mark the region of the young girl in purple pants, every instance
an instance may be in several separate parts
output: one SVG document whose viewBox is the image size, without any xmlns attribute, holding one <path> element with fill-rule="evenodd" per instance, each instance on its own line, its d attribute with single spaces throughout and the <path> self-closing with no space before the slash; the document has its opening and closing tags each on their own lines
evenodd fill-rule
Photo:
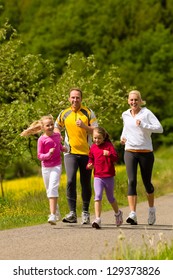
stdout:
<svg viewBox="0 0 173 280">
<path fill-rule="evenodd" d="M 96 219 L 91 223 L 93 228 L 99 229 L 101 225 L 101 207 L 102 202 L 103 190 L 105 190 L 107 198 L 113 209 L 115 213 L 115 222 L 118 227 L 123 223 L 123 214 L 121 210 L 119 210 L 117 202 L 114 196 L 114 186 L 115 168 L 115 164 L 118 160 L 118 156 L 116 151 L 113 145 L 110 140 L 108 135 L 104 128 L 100 127 L 93 128 L 93 143 L 90 149 L 89 156 L 89 160 L 87 166 L 88 170 L 94 168 L 94 181 L 95 203 L 95 213 Z"/>
</svg>

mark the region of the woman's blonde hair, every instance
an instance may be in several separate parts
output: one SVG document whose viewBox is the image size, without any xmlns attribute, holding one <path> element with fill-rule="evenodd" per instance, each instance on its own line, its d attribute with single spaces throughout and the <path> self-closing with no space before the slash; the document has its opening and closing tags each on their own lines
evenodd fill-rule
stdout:
<svg viewBox="0 0 173 280">
<path fill-rule="evenodd" d="M 47 120 L 48 119 L 54 122 L 54 119 L 52 115 L 46 115 L 48 116 L 44 116 L 39 120 L 35 121 L 25 130 L 19 135 L 22 136 L 26 136 L 33 135 L 39 133 L 43 132 L 42 131 L 43 125 L 44 120 Z"/>
<path fill-rule="evenodd" d="M 129 92 L 128 97 L 129 98 L 131 94 L 136 94 L 140 100 L 141 104 L 141 105 L 145 105 L 146 103 L 146 101 L 142 100 L 141 93 L 137 90 L 133 90 Z"/>
</svg>

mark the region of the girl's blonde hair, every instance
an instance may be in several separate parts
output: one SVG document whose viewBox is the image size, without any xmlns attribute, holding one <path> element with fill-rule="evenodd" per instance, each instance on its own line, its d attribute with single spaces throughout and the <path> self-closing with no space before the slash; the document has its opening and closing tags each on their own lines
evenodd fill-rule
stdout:
<svg viewBox="0 0 173 280">
<path fill-rule="evenodd" d="M 42 131 L 43 125 L 44 120 L 47 120 L 48 119 L 54 122 L 54 119 L 52 115 L 46 115 L 48 116 L 44 116 L 39 120 L 35 121 L 25 130 L 19 135 L 23 136 L 27 136 L 32 135 L 39 133 L 43 132 Z"/>
<path fill-rule="evenodd" d="M 137 90 L 133 90 L 129 92 L 128 97 L 129 98 L 131 94 L 136 94 L 140 100 L 141 104 L 141 105 L 145 105 L 146 103 L 146 101 L 142 100 L 141 93 Z"/>
</svg>

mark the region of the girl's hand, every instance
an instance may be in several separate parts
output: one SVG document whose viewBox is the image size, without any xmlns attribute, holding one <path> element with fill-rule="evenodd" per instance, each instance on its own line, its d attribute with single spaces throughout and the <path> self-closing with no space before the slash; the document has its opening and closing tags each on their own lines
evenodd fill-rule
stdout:
<svg viewBox="0 0 173 280">
<path fill-rule="evenodd" d="M 49 151 L 50 154 L 52 155 L 55 149 L 56 148 L 51 148 Z"/>
<path fill-rule="evenodd" d="M 92 169 L 94 167 L 92 163 L 88 163 L 87 165 L 87 169 Z"/>
<path fill-rule="evenodd" d="M 67 147 L 63 146 L 63 152 L 68 152 L 68 151 Z"/>
<path fill-rule="evenodd" d="M 109 151 L 107 150 L 103 150 L 103 154 L 104 156 L 108 156 L 109 155 Z"/>
</svg>

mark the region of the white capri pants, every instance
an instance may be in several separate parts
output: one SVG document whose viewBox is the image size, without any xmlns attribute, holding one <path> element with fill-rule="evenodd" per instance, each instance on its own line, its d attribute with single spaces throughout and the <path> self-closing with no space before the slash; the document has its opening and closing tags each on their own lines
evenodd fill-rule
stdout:
<svg viewBox="0 0 173 280">
<path fill-rule="evenodd" d="M 60 182 L 60 178 L 62 170 L 62 165 L 57 165 L 59 166 L 51 167 L 42 167 L 42 175 L 44 183 L 46 190 L 47 196 L 48 198 L 55 197 L 59 197 L 58 189 Z"/>
</svg>

